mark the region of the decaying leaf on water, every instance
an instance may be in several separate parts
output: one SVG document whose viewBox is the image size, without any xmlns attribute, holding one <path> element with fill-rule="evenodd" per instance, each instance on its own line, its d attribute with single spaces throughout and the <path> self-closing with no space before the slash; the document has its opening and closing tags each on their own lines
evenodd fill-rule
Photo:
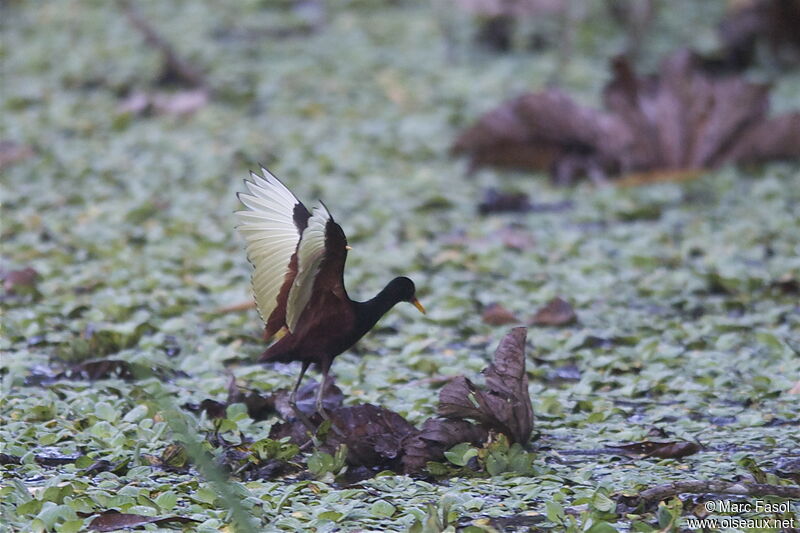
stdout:
<svg viewBox="0 0 800 533">
<path fill-rule="evenodd" d="M 466 442 L 479 447 L 488 437 L 488 432 L 483 428 L 464 420 L 460 420 L 440 418 L 429 418 L 423 424 L 421 429 L 412 437 L 407 440 L 402 460 L 404 473 L 420 472 L 424 470 L 428 462 L 441 460 L 447 450 L 460 443 Z"/>
<path fill-rule="evenodd" d="M 718 32 L 721 43 L 721 49 L 714 58 L 710 58 L 714 67 L 732 70 L 742 70 L 754 63 L 758 51 L 765 48 L 759 45 L 766 44 L 772 59 L 787 64 L 800 62 L 800 2 L 793 0 L 751 0 L 743 2 L 733 2 L 732 8 L 720 23 Z"/>
<path fill-rule="evenodd" d="M 614 154 L 621 153 L 630 142 L 630 133 L 620 119 L 612 114 L 584 107 L 576 103 L 569 95 L 558 89 L 550 89 L 541 92 L 524 94 L 507 101 L 480 117 L 474 125 L 462 131 L 451 148 L 452 153 L 465 155 L 469 158 L 471 171 L 486 166 L 550 171 L 556 181 L 570 181 L 575 175 L 586 174 L 600 178 L 615 165 Z"/>
<path fill-rule="evenodd" d="M 165 380 L 171 377 L 186 376 L 182 372 L 155 365 L 148 366 L 140 363 L 131 362 L 120 359 L 94 359 L 73 364 L 61 372 L 48 374 L 35 373 L 25 379 L 27 385 L 47 385 L 62 380 L 81 380 L 94 381 L 106 379 L 121 379 L 127 381 L 132 381 L 154 377 Z"/>
<path fill-rule="evenodd" d="M 478 206 L 478 210 L 480 214 L 485 214 L 503 212 L 525 212 L 531 209 L 531 203 L 527 194 L 510 192 L 502 192 L 491 188 L 484 191 L 482 200 Z"/>
<path fill-rule="evenodd" d="M 173 92 L 134 92 L 121 102 L 118 109 L 119 114 L 144 115 L 174 115 L 178 116 L 191 114 L 207 105 L 209 100 L 208 92 L 204 89 L 191 89 Z"/>
<path fill-rule="evenodd" d="M 528 380 L 525 368 L 525 352 L 526 328 L 519 327 L 513 329 L 501 341 L 495 353 L 494 360 L 484 372 L 486 379 L 486 390 L 480 390 L 468 379 L 462 376 L 457 377 L 443 387 L 440 393 L 439 414 L 447 418 L 460 419 L 473 419 L 485 428 L 505 434 L 511 442 L 527 443 L 533 428 L 533 412 L 528 391 Z"/>
<path fill-rule="evenodd" d="M 481 316 L 484 323 L 496 326 L 517 323 L 519 323 L 519 319 L 509 310 L 500 304 L 496 303 L 492 303 L 484 308 Z"/>
<path fill-rule="evenodd" d="M 408 439 L 416 435 L 418 431 L 415 427 L 399 414 L 383 407 L 370 404 L 362 404 L 350 407 L 343 407 L 331 412 L 331 419 L 338 431 L 331 431 L 325 445 L 335 450 L 342 444 L 346 444 L 348 450 L 347 463 L 356 466 L 377 467 L 400 470 Z"/>
<path fill-rule="evenodd" d="M 610 446 L 613 450 L 619 450 L 626 455 L 663 458 L 680 458 L 697 453 L 702 449 L 701 445 L 695 442 L 687 441 L 658 441 L 647 440 L 643 441 Z"/>
<path fill-rule="evenodd" d="M 10 140 L 0 140 L 0 170 L 4 169 L 24 160 L 34 155 L 35 152 L 31 146 L 23 144 Z"/>
<path fill-rule="evenodd" d="M 4 291 L 9 295 L 15 295 L 28 293 L 32 293 L 36 291 L 36 285 L 40 278 L 39 274 L 33 267 L 27 267 L 17 270 L 13 270 L 6 272 L 0 272 L 0 278 L 2 278 Z"/>
<path fill-rule="evenodd" d="M 543 326 L 562 326 L 571 324 L 577 321 L 577 316 L 572 306 L 564 299 L 557 297 L 550 301 L 544 306 L 537 311 L 531 319 L 531 324 Z"/>
<path fill-rule="evenodd" d="M 604 111 L 579 106 L 570 96 L 557 89 L 525 94 L 510 100 L 480 117 L 476 123 L 462 132 L 452 146 L 452 152 L 468 156 L 472 168 L 491 165 L 550 172 L 556 182 L 567 183 L 582 175 L 601 181 L 611 176 L 638 174 L 651 173 L 659 180 L 667 170 L 683 177 L 686 171 L 718 167 L 727 164 L 745 164 L 800 157 L 800 111 L 773 116 L 769 112 L 770 86 L 751 82 L 741 76 L 714 76 L 700 69 L 700 62 L 689 50 L 679 50 L 662 60 L 658 75 L 637 76 L 627 59 L 617 58 L 611 63 L 612 78 L 603 91 Z"/>
<path fill-rule="evenodd" d="M 109 510 L 102 513 L 91 521 L 89 525 L 89 530 L 101 532 L 106 532 L 136 528 L 150 524 L 161 526 L 165 526 L 171 523 L 179 523 L 186 524 L 200 522 L 192 518 L 177 516 L 170 516 L 162 517 L 141 515 L 129 513 L 121 513 L 115 510 Z"/>
</svg>

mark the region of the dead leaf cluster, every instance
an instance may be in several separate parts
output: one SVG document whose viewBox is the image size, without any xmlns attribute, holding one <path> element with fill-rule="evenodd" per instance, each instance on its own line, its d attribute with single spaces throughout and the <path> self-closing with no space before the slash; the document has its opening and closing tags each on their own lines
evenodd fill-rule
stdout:
<svg viewBox="0 0 800 533">
<path fill-rule="evenodd" d="M 30 145 L 21 144 L 11 140 L 0 140 L 0 170 L 10 167 L 15 164 L 31 157 L 36 153 Z"/>
<path fill-rule="evenodd" d="M 41 277 L 37 271 L 31 267 L 26 267 L 22 269 L 7 271 L 0 271 L 0 279 L 2 279 L 4 292 L 8 295 L 16 295 L 34 292 L 36 291 L 36 286 Z"/>
<path fill-rule="evenodd" d="M 795 0 L 751 0 L 737 3 L 721 21 L 719 28 L 719 36 L 722 46 L 713 66 L 733 70 L 740 70 L 748 67 L 754 62 L 759 45 L 763 42 L 767 45 L 772 57 L 780 62 L 797 64 L 800 60 L 800 3 Z"/>
<path fill-rule="evenodd" d="M 583 175 L 600 182 L 613 175 L 647 172 L 655 177 L 737 163 L 742 164 L 800 157 L 800 111 L 771 117 L 769 113 L 769 86 L 750 82 L 740 76 L 715 77 L 700 69 L 698 59 L 687 50 L 679 50 L 663 61 L 658 75 L 638 77 L 626 59 L 617 57 L 612 64 L 612 78 L 603 91 L 604 110 L 592 109 L 579 104 L 561 90 L 555 89 L 525 94 L 507 101 L 480 117 L 476 123 L 462 132 L 452 146 L 452 153 L 467 155 L 472 169 L 488 165 L 550 172 L 556 183 L 568 183 Z"/>
<path fill-rule="evenodd" d="M 546 326 L 559 327 L 569 325 L 577 322 L 577 315 L 572 306 L 565 300 L 557 296 L 535 312 L 535 314 L 527 320 L 527 324 L 538 326 Z M 502 305 L 497 303 L 493 303 L 485 307 L 482 313 L 482 322 L 492 325 L 502 325 L 522 322 L 516 315 Z"/>
<path fill-rule="evenodd" d="M 191 114 L 208 104 L 209 97 L 206 89 L 193 89 L 174 92 L 147 92 L 137 91 L 128 96 L 120 105 L 117 111 L 121 114 L 127 114 L 148 116 L 153 115 L 172 115 L 181 116 Z"/>
<path fill-rule="evenodd" d="M 115 510 L 109 510 L 101 513 L 92 520 L 88 526 L 90 531 L 107 532 L 127 529 L 138 528 L 150 524 L 158 526 L 165 526 L 172 523 L 187 524 L 199 523 L 199 521 L 191 518 L 178 516 L 164 516 L 160 517 L 152 516 L 139 515 L 131 513 L 121 513 Z M 87 517 L 92 515 L 87 513 L 79 513 L 79 516 Z"/>
</svg>

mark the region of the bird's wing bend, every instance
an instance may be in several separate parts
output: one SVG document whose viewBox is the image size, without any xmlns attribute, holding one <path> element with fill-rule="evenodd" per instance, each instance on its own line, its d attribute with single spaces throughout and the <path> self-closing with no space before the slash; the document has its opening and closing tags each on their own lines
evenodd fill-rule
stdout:
<svg viewBox="0 0 800 533">
<path fill-rule="evenodd" d="M 311 223 L 307 209 L 281 182 L 262 167 L 263 177 L 251 172 L 252 181 L 244 180 L 249 192 L 237 195 L 247 209 L 235 212 L 239 223 L 236 229 L 245 240 L 247 256 L 254 268 L 252 283 L 257 309 L 262 319 L 266 324 L 279 304 L 279 295 L 287 277 L 293 275 L 290 266 L 292 256 L 297 249 L 307 221 Z"/>
<path fill-rule="evenodd" d="M 289 292 L 286 310 L 286 324 L 290 332 L 293 332 L 303 311 L 311 298 L 315 280 L 326 253 L 326 236 L 328 224 L 332 219 L 330 214 L 323 204 L 313 208 L 306 228 L 303 232 L 297 250 L 297 274 Z"/>
</svg>

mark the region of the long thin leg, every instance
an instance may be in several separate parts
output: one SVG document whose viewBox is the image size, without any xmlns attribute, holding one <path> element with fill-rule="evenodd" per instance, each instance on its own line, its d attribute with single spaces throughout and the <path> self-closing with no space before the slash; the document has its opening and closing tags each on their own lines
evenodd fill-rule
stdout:
<svg viewBox="0 0 800 533">
<path fill-rule="evenodd" d="M 318 389 L 316 397 L 315 405 L 317 413 L 325 420 L 330 420 L 330 418 L 324 407 L 323 397 L 328 383 L 329 373 L 331 362 L 324 362 L 320 365 L 322 376 L 322 381 Z M 336 426 L 335 422 L 331 421 L 330 429 L 335 433 L 341 437 L 343 437 L 342 431 Z"/>
<path fill-rule="evenodd" d="M 323 362 L 321 365 L 322 380 L 317 392 L 315 404 L 316 410 L 324 420 L 328 420 L 329 418 L 324 408 L 323 401 L 324 393 L 327 385 L 330 365 Z"/>
<path fill-rule="evenodd" d="M 303 361 L 300 373 L 293 389 L 290 395 L 289 402 L 290 406 L 296 409 L 296 395 L 302 381 L 303 377 L 310 365 L 310 362 Z"/>
<path fill-rule="evenodd" d="M 316 430 L 316 426 L 313 425 L 310 420 L 298 407 L 296 401 L 296 396 L 305 373 L 310 365 L 310 362 L 303 361 L 300 374 L 296 383 L 289 397 L 289 404 L 296 415 L 302 422 L 313 434 Z"/>
</svg>

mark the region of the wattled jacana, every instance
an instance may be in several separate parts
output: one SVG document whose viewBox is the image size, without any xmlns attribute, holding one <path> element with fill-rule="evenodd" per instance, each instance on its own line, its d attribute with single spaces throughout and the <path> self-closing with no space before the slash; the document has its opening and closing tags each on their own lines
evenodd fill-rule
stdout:
<svg viewBox="0 0 800 533">
<path fill-rule="evenodd" d="M 252 181 L 244 180 L 249 193 L 241 193 L 237 196 L 247 209 L 235 213 L 239 223 L 237 229 L 246 242 L 247 256 L 254 268 L 252 283 L 257 308 L 266 325 L 265 338 L 281 337 L 261 355 L 261 361 L 301 362 L 301 372 L 290 396 L 290 404 L 299 417 L 308 422 L 296 405 L 296 395 L 303 377 L 311 363 L 317 364 L 324 378 L 316 394 L 316 409 L 323 418 L 327 418 L 322 405 L 322 397 L 333 359 L 352 346 L 368 332 L 386 312 L 399 302 L 410 302 L 424 313 L 424 308 L 416 298 L 414 282 L 405 277 L 394 278 L 371 300 L 359 303 L 350 299 L 344 286 L 343 270 L 349 248 L 344 232 L 321 202 L 310 211 L 274 176 L 262 167 L 263 177 L 251 172 Z"/>
</svg>

